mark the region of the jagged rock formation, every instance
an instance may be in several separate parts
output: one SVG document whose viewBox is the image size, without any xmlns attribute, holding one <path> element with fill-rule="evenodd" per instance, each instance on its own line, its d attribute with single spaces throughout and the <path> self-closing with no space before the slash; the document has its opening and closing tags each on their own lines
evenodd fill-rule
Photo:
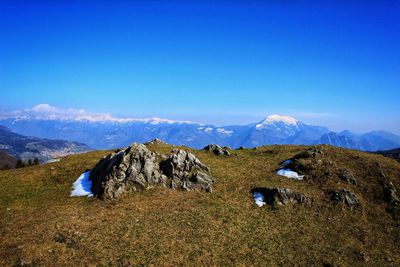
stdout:
<svg viewBox="0 0 400 267">
<path fill-rule="evenodd" d="M 355 194 L 345 189 L 342 189 L 338 191 L 332 191 L 328 192 L 328 194 L 331 200 L 337 202 L 343 203 L 352 208 L 355 207 L 359 207 L 360 205 L 358 200 Z"/>
<path fill-rule="evenodd" d="M 160 155 L 149 150 L 144 144 L 134 143 L 133 145 L 125 149 L 118 150 L 102 159 L 92 170 L 90 176 L 92 183 L 92 190 L 95 196 L 108 199 L 117 198 L 128 192 L 136 191 L 158 185 L 173 189 L 180 189 L 191 190 L 196 189 L 205 190 L 211 193 L 213 180 L 210 176 L 210 172 L 208 167 L 200 162 L 194 155 L 184 150 L 174 149 L 170 155 Z"/>
<path fill-rule="evenodd" d="M 163 174 L 168 177 L 167 184 L 171 189 L 175 189 L 180 188 L 188 190 L 195 189 L 202 189 L 208 191 L 212 190 L 211 186 L 213 182 L 208 174 L 210 171 L 208 167 L 202 163 L 192 154 L 184 150 L 174 149 L 169 157 L 165 160 L 160 163 L 160 168 Z"/>
<path fill-rule="evenodd" d="M 384 182 L 383 185 L 383 200 L 388 203 L 387 210 L 388 212 L 392 214 L 393 219 L 398 220 L 400 220 L 400 199 L 397 194 L 397 191 L 395 187 L 392 182 Z"/>
<path fill-rule="evenodd" d="M 291 203 L 306 204 L 307 200 L 306 196 L 300 193 L 293 192 L 291 189 L 283 188 L 256 188 L 251 191 L 253 193 L 257 192 L 263 195 L 264 197 L 264 201 L 269 205 L 275 206 L 280 205 L 285 205 Z"/>
<path fill-rule="evenodd" d="M 231 155 L 228 149 L 230 148 L 226 147 L 222 147 L 216 144 L 210 144 L 202 149 L 213 153 L 218 156 L 222 155 L 229 156 Z"/>
<path fill-rule="evenodd" d="M 383 184 L 383 199 L 388 203 L 392 205 L 399 206 L 400 204 L 400 200 L 398 196 L 397 195 L 397 191 L 392 182 L 388 182 Z"/>
</svg>

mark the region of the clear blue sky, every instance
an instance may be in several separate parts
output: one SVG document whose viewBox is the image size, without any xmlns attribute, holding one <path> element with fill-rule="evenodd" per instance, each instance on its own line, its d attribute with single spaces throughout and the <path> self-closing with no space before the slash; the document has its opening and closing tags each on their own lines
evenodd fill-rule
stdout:
<svg viewBox="0 0 400 267">
<path fill-rule="evenodd" d="M 273 1 L 129 1 L 55 1 L 10 1 L 0 2 L 0 109 L 21 109 L 45 102 L 63 108 L 82 108 L 94 112 L 110 112 L 116 115 L 146 117 L 151 116 L 192 120 L 205 123 L 238 124 L 256 121 L 271 113 L 292 115 L 304 121 L 328 126 L 335 130 L 346 128 L 361 131 L 380 128 L 400 133 L 400 1 Z"/>
</svg>

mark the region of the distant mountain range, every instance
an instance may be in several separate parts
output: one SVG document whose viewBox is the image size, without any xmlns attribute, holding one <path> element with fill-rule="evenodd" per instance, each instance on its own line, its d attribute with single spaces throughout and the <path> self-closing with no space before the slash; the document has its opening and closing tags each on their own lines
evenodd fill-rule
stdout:
<svg viewBox="0 0 400 267">
<path fill-rule="evenodd" d="M 10 158 L 5 155 L 3 153 L 5 153 L 13 157 L 22 159 L 23 160 L 27 160 L 37 158 L 42 161 L 46 161 L 50 159 L 72 154 L 89 151 L 90 149 L 87 145 L 80 143 L 61 140 L 57 140 L 43 139 L 35 137 L 31 137 L 18 134 L 3 126 L 0 126 L 0 151 L 3 155 L 3 157 L 9 159 L 6 161 L 10 161 Z M 29 132 L 28 128 L 26 132 Z"/>
<path fill-rule="evenodd" d="M 61 139 L 84 143 L 91 147 L 98 149 L 109 149 L 126 146 L 134 142 L 145 142 L 155 138 L 159 138 L 170 144 L 189 146 L 195 148 L 201 148 L 208 144 L 214 143 L 235 148 L 242 146 L 247 147 L 275 144 L 302 144 L 306 145 L 317 144 L 328 144 L 341 147 L 367 151 L 386 150 L 400 147 L 400 136 L 384 131 L 374 131 L 362 134 L 356 134 L 349 131 L 334 132 L 324 127 L 309 125 L 287 116 L 272 115 L 257 123 L 238 126 L 226 126 L 220 127 L 183 121 L 174 121 L 155 118 L 151 119 L 119 119 L 111 117 L 100 117 L 94 118 L 89 116 L 58 118 L 53 116 L 41 117 L 31 117 L 26 115 L 0 119 L 0 124 L 5 126 L 20 134 L 34 136 L 42 138 Z"/>
</svg>

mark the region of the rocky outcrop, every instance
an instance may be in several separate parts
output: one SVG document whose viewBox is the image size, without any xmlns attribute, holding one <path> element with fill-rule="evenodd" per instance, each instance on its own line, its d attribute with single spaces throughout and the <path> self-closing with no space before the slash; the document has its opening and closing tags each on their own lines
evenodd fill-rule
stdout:
<svg viewBox="0 0 400 267">
<path fill-rule="evenodd" d="M 209 168 L 203 164 L 192 154 L 186 151 L 176 149 L 169 155 L 160 155 L 147 149 L 143 144 L 134 143 L 133 145 L 125 149 L 118 150 L 102 159 L 92 170 L 90 176 L 92 183 L 92 191 L 95 196 L 108 199 L 117 198 L 128 192 L 132 192 L 155 186 L 162 186 L 173 189 L 178 189 L 191 190 L 196 189 L 205 190 L 210 192 L 212 190 L 213 180 L 210 175 Z"/>
<path fill-rule="evenodd" d="M 388 181 L 390 182 L 384 182 L 383 185 L 383 200 L 388 203 L 387 211 L 392 214 L 394 220 L 400 220 L 400 200 L 397 194 L 397 191 L 395 187 L 392 182 Z"/>
<path fill-rule="evenodd" d="M 342 189 L 338 191 L 330 191 L 329 190 L 328 195 L 330 199 L 331 200 L 339 203 L 343 203 L 352 208 L 354 207 L 358 207 L 361 205 L 360 204 L 355 194 L 345 189 Z"/>
<path fill-rule="evenodd" d="M 253 194 L 257 192 L 261 194 L 264 198 L 264 202 L 269 205 L 275 206 L 280 205 L 285 205 L 291 203 L 306 204 L 307 200 L 306 196 L 300 193 L 293 192 L 291 189 L 283 188 L 256 188 L 251 191 Z"/>
<path fill-rule="evenodd" d="M 218 156 L 222 155 L 229 156 L 231 155 L 227 147 L 222 147 L 216 144 L 210 144 L 202 149 L 213 153 Z"/>
<path fill-rule="evenodd" d="M 383 184 L 383 199 L 388 203 L 391 205 L 400 206 L 400 200 L 398 196 L 397 195 L 397 191 L 392 182 L 388 182 Z"/>
<path fill-rule="evenodd" d="M 210 171 L 208 167 L 199 161 L 193 154 L 186 151 L 178 149 L 174 149 L 171 155 L 166 159 L 160 163 L 160 168 L 163 174 L 168 177 L 167 182 L 168 187 L 172 189 L 176 189 L 180 188 L 188 190 L 195 189 L 200 189 L 205 190 L 211 192 L 212 188 L 213 180 L 209 175 Z"/>
<path fill-rule="evenodd" d="M 325 163 L 321 158 L 323 154 L 323 152 L 320 148 L 316 147 L 311 147 L 304 151 L 297 154 L 291 159 L 285 161 L 285 167 L 305 176 L 306 179 L 312 179 L 321 175 L 321 173 L 316 173 L 322 170 L 327 170 Z"/>
</svg>

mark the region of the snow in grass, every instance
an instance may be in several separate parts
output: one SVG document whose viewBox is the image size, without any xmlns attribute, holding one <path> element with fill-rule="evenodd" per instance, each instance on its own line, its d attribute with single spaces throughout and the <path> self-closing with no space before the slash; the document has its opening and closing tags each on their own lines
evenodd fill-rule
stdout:
<svg viewBox="0 0 400 267">
<path fill-rule="evenodd" d="M 277 175 L 284 176 L 288 178 L 296 179 L 298 180 L 302 180 L 304 176 L 305 175 L 300 175 L 296 172 L 289 169 L 281 169 L 277 171 Z"/>
<path fill-rule="evenodd" d="M 57 159 L 51 159 L 45 162 L 45 164 L 53 163 L 58 162 L 62 159 L 59 158 L 55 158 Z"/>
<path fill-rule="evenodd" d="M 282 166 L 285 166 L 291 163 L 293 161 L 289 160 L 285 160 L 282 164 Z"/>
<path fill-rule="evenodd" d="M 265 204 L 266 206 L 265 198 L 264 200 L 264 195 L 259 192 L 254 192 L 253 195 L 254 200 L 256 205 L 260 207 L 264 206 Z"/>
<path fill-rule="evenodd" d="M 93 195 L 92 191 L 91 190 L 92 182 L 90 179 L 89 181 L 90 171 L 87 171 L 79 176 L 77 180 L 73 183 L 73 188 L 71 192 L 71 196 L 85 196 L 92 197 Z"/>
</svg>

